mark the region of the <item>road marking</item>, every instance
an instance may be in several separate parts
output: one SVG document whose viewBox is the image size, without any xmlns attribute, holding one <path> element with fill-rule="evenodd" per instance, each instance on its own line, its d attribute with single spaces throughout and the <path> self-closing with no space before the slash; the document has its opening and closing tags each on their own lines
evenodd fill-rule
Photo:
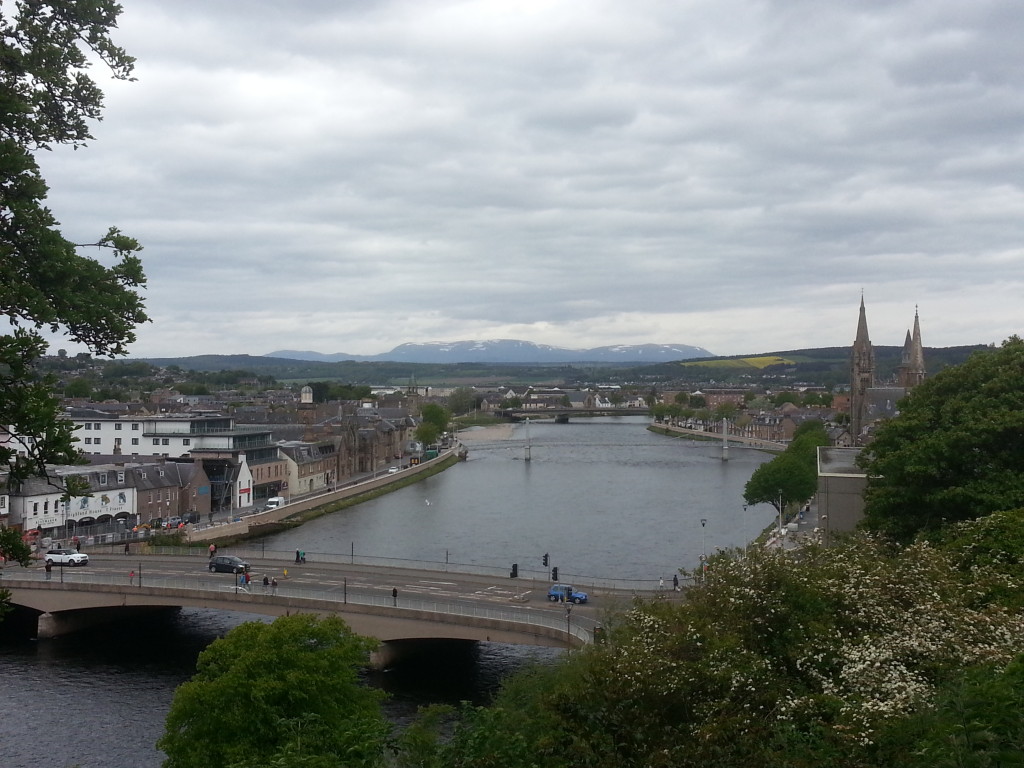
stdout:
<svg viewBox="0 0 1024 768">
<path fill-rule="evenodd" d="M 456 586 L 457 584 L 456 582 L 438 581 L 433 581 L 423 580 L 418 583 L 429 584 L 434 584 L 450 586 Z"/>
</svg>

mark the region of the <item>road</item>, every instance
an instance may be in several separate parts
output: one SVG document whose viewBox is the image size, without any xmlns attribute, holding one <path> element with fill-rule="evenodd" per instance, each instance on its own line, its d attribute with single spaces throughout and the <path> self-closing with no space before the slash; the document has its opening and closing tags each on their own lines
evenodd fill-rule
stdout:
<svg viewBox="0 0 1024 768">
<path fill-rule="evenodd" d="M 277 579 L 279 592 L 284 593 L 293 588 L 314 589 L 336 594 L 340 602 L 347 595 L 363 594 L 391 596 L 395 588 L 402 597 L 442 601 L 458 601 L 512 605 L 539 611 L 563 613 L 566 606 L 547 600 L 548 583 L 523 579 L 497 578 L 481 575 L 375 566 L 309 562 L 302 564 L 277 559 L 250 559 L 251 591 L 261 591 L 263 576 Z M 151 583 L 163 579 L 186 580 L 193 579 L 197 587 L 233 587 L 238 579 L 234 574 L 209 572 L 207 556 L 190 556 L 90 553 L 90 562 L 87 566 L 53 568 L 52 579 L 74 581 L 77 575 L 88 573 Z M 589 603 L 572 606 L 573 614 L 596 621 L 603 611 L 628 604 L 631 595 L 607 590 L 599 594 L 589 593 Z M 32 567 L 43 578 L 42 566 Z"/>
</svg>

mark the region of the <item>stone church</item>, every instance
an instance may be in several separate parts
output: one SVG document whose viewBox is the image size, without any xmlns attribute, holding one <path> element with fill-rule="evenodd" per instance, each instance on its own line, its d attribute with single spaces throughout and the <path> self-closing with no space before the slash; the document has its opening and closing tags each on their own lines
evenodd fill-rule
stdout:
<svg viewBox="0 0 1024 768">
<path fill-rule="evenodd" d="M 874 351 L 868 332 L 864 300 L 862 295 L 856 337 L 853 345 L 851 358 L 850 433 L 854 445 L 862 445 L 869 439 L 871 426 L 879 419 L 895 415 L 897 403 L 914 387 L 923 381 L 926 373 L 918 313 L 916 307 L 912 331 L 907 332 L 900 363 L 896 369 L 893 381 L 882 382 L 878 380 Z"/>
</svg>

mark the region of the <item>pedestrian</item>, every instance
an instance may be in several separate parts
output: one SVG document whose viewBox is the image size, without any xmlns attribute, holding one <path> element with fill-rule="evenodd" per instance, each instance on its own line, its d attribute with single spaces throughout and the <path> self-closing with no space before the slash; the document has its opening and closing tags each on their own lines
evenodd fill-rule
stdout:
<svg viewBox="0 0 1024 768">
<path fill-rule="evenodd" d="M 674 573 L 673 578 L 673 588 L 676 592 L 680 591 L 679 580 L 678 575 Z"/>
<path fill-rule="evenodd" d="M 664 581 L 663 577 L 659 577 L 659 584 L 658 588 L 660 592 L 664 590 Z"/>
<path fill-rule="evenodd" d="M 76 552 L 80 552 L 80 548 L 81 546 L 79 537 L 76 535 L 73 540 L 76 551 Z"/>
<path fill-rule="evenodd" d="M 124 545 L 124 554 L 127 555 L 129 554 L 129 542 L 126 541 Z"/>
<path fill-rule="evenodd" d="M 397 606 L 397 600 L 398 592 L 397 587 L 394 587 L 392 591 L 393 603 L 394 606 Z"/>
<path fill-rule="evenodd" d="M 276 595 L 278 584 L 276 577 L 275 577 L 271 579 L 271 587 L 272 593 Z"/>
<path fill-rule="evenodd" d="M 306 556 L 304 551 L 300 551 L 300 560 L 302 564 L 306 564 Z"/>
<path fill-rule="evenodd" d="M 270 582 L 269 578 L 266 574 L 265 576 L 264 574 L 263 581 L 264 592 L 267 592 Z"/>
<path fill-rule="evenodd" d="M 45 575 L 45 580 L 51 580 L 52 564 L 48 561 L 44 565 Z"/>
<path fill-rule="evenodd" d="M 296 549 L 295 556 L 295 564 L 299 564 L 300 562 L 300 551 Z"/>
<path fill-rule="evenodd" d="M 134 586 L 135 574 L 134 570 L 131 570 L 129 576 L 129 580 L 130 586 Z"/>
<path fill-rule="evenodd" d="M 209 556 L 212 560 L 212 557 L 216 554 L 217 548 L 215 543 L 211 543 L 209 546 Z"/>
</svg>

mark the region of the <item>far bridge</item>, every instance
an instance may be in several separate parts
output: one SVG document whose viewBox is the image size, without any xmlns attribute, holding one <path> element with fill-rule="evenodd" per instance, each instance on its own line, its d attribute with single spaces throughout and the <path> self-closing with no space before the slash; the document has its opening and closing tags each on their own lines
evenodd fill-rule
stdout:
<svg viewBox="0 0 1024 768">
<path fill-rule="evenodd" d="M 532 419 L 552 419 L 558 423 L 567 423 L 571 417 L 616 416 L 647 416 L 650 412 L 647 407 L 589 407 L 550 406 L 538 408 L 510 408 L 497 410 L 496 415 L 514 422 L 520 422 Z"/>
</svg>

